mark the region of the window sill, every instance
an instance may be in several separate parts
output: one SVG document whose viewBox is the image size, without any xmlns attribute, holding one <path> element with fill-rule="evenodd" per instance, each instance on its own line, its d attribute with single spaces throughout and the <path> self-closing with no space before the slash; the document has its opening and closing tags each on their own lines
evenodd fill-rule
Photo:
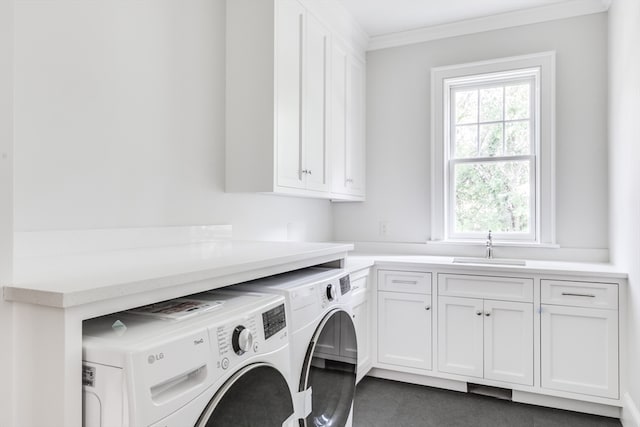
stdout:
<svg viewBox="0 0 640 427">
<path fill-rule="evenodd" d="M 553 243 L 524 242 L 506 241 L 498 241 L 494 240 L 492 245 L 495 247 L 510 247 L 533 248 L 555 249 L 560 248 L 560 245 Z M 430 240 L 426 242 L 427 245 L 442 246 L 450 245 L 457 246 L 486 246 L 486 241 L 482 240 Z"/>
</svg>

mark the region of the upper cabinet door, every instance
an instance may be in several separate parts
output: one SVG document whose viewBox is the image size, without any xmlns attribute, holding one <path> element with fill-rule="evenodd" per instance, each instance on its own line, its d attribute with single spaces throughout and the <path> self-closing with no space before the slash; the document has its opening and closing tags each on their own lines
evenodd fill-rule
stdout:
<svg viewBox="0 0 640 427">
<path fill-rule="evenodd" d="M 297 0 L 278 0 L 276 4 L 276 20 L 275 24 L 276 40 L 275 52 L 276 108 L 276 120 L 277 184 L 285 187 L 304 188 L 303 162 L 303 117 L 302 112 L 303 104 L 303 79 L 304 65 L 303 60 L 304 36 L 306 21 L 305 10 Z"/>
<path fill-rule="evenodd" d="M 343 45 L 334 40 L 332 51 L 332 143 L 331 148 L 332 170 L 332 192 L 340 194 L 348 194 L 347 177 L 347 99 L 347 85 L 349 61 L 347 52 Z"/>
<path fill-rule="evenodd" d="M 352 56 L 349 65 L 349 93 L 347 109 L 348 111 L 348 139 L 347 162 L 347 182 L 349 186 L 349 194 L 360 196 L 364 197 L 365 191 L 365 70 L 364 63 Z"/>
<path fill-rule="evenodd" d="M 363 200 L 365 192 L 365 133 L 364 129 L 365 111 L 365 68 L 363 63 L 339 42 L 334 42 L 332 53 L 332 140 L 331 150 L 332 172 L 332 193 L 339 195 L 351 196 L 344 199 Z"/>
<path fill-rule="evenodd" d="M 306 182 L 306 189 L 321 191 L 328 191 L 329 187 L 327 153 L 330 127 L 329 126 L 329 103 L 330 67 L 329 69 L 331 38 L 330 33 L 317 18 L 308 12 L 306 19 L 306 38 L 305 61 L 306 67 L 304 71 L 303 102 L 302 112 L 304 133 L 303 154 L 303 177 Z"/>
</svg>

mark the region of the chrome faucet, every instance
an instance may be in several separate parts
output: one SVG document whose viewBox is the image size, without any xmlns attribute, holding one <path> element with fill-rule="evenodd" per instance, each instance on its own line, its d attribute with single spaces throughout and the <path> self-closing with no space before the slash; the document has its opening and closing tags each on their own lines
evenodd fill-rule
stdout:
<svg viewBox="0 0 640 427">
<path fill-rule="evenodd" d="M 485 246 L 485 256 L 488 260 L 493 258 L 493 244 L 491 230 L 489 230 Z"/>
</svg>

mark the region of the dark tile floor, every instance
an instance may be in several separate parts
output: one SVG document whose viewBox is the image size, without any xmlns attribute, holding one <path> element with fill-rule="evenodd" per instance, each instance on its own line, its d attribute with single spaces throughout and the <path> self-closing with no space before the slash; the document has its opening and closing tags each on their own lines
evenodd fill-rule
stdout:
<svg viewBox="0 0 640 427">
<path fill-rule="evenodd" d="M 619 419 L 608 418 L 512 402 L 488 397 L 366 377 L 360 383 L 357 388 L 354 406 L 354 427 L 578 427 L 621 427 Z"/>
</svg>

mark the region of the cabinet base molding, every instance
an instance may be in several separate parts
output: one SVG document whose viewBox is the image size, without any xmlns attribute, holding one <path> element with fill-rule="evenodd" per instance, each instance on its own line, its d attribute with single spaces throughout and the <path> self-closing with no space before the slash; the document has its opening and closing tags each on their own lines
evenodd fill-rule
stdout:
<svg viewBox="0 0 640 427">
<path fill-rule="evenodd" d="M 624 427 L 640 427 L 640 411 L 633 400 L 629 393 L 625 393 L 623 399 L 623 404 L 621 422 Z"/>
<path fill-rule="evenodd" d="M 512 401 L 522 403 L 548 407 L 578 412 L 616 418 L 621 418 L 621 409 L 620 407 L 565 398 L 521 391 L 513 390 Z"/>
<path fill-rule="evenodd" d="M 358 370 L 356 378 L 356 386 L 364 377 L 369 376 L 372 368 L 372 364 L 373 363 L 369 362 L 361 366 L 358 366 Z"/>
<path fill-rule="evenodd" d="M 617 406 L 590 402 L 517 390 L 512 390 L 512 401 L 515 402 L 566 410 L 615 418 L 622 418 L 623 427 L 640 427 L 640 413 L 629 395 L 625 393 L 624 408 Z M 372 368 L 366 375 L 371 377 L 408 383 L 467 393 L 469 384 L 466 382 L 409 373 L 380 368 Z"/>
<path fill-rule="evenodd" d="M 467 383 L 459 381 L 420 375 L 384 369 L 378 368 L 371 369 L 367 375 L 372 377 L 414 384 L 462 392 L 467 392 Z"/>
</svg>

